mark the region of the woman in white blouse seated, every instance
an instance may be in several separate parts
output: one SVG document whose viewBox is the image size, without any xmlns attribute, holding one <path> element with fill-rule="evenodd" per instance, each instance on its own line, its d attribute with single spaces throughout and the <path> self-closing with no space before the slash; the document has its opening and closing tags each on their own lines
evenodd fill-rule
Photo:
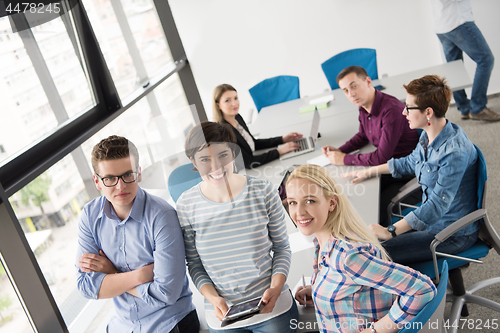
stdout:
<svg viewBox="0 0 500 333">
<path fill-rule="evenodd" d="M 279 156 L 299 148 L 299 145 L 293 141 L 302 138 L 302 134 L 295 132 L 290 133 L 286 135 L 267 139 L 255 139 L 250 132 L 245 122 L 239 113 L 239 101 L 237 92 L 235 88 L 228 84 L 221 84 L 215 88 L 213 95 L 213 111 L 214 121 L 230 124 L 237 138 L 237 143 L 241 150 L 245 167 L 249 169 L 259 166 L 279 158 Z M 255 150 L 270 148 L 275 147 L 284 143 L 286 144 L 262 154 L 254 155 Z"/>
</svg>

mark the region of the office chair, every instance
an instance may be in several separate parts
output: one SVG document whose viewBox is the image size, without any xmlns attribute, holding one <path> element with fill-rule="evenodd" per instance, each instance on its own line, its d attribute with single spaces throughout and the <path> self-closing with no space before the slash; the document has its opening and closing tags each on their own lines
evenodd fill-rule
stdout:
<svg viewBox="0 0 500 333">
<path fill-rule="evenodd" d="M 295 76 L 289 76 L 284 75 L 266 79 L 265 79 L 248 90 L 253 99 L 258 112 L 264 107 L 300 98 L 299 82 L 299 78 Z"/>
<path fill-rule="evenodd" d="M 189 164 L 182 165 L 173 170 L 168 179 L 168 186 L 169 192 L 175 203 L 182 193 L 201 182 L 202 180 L 199 173 L 191 170 L 195 166 L 191 163 L 187 163 Z"/>
<path fill-rule="evenodd" d="M 321 66 L 330 86 L 332 90 L 339 88 L 336 78 L 340 71 L 347 67 L 355 65 L 363 67 L 367 72 L 369 77 L 373 80 L 378 79 L 377 58 L 375 49 L 365 48 L 358 48 L 345 51 L 338 54 L 325 61 Z"/>
<path fill-rule="evenodd" d="M 408 323 L 406 324 L 404 328 L 399 331 L 399 333 L 408 333 L 436 331 L 436 329 L 440 332 L 444 332 L 443 328 L 444 326 L 444 314 L 446 298 L 446 293 L 448 281 L 448 266 L 446 261 L 444 261 L 441 271 L 441 276 L 439 284 L 437 287 L 437 293 L 433 299 Z M 434 327 L 436 322 L 438 327 Z"/>
<path fill-rule="evenodd" d="M 442 268 L 445 256 L 448 263 L 449 273 L 449 279 L 453 294 L 447 295 L 447 301 L 452 302 L 451 312 L 449 318 L 451 332 L 457 332 L 458 326 L 452 327 L 453 323 L 460 323 L 460 316 L 468 317 L 467 303 L 473 303 L 488 307 L 500 313 L 500 304 L 474 294 L 475 292 L 491 285 L 500 284 L 500 277 L 492 278 L 477 282 L 465 289 L 461 272 L 461 267 L 468 266 L 470 262 L 483 263 L 480 259 L 486 256 L 492 247 L 500 255 L 500 237 L 490 222 L 484 205 L 485 201 L 487 175 L 485 158 L 480 149 L 474 145 L 478 154 L 477 172 L 478 182 L 478 201 L 477 205 L 478 209 L 455 222 L 437 234 L 430 246 L 433 257 L 432 261 L 410 264 L 409 266 L 439 281 L 438 271 Z M 456 232 L 476 221 L 480 221 L 480 228 L 478 240 L 470 249 L 456 255 L 437 252 L 436 247 Z M 392 199 L 390 206 L 399 204 L 398 199 L 405 198 L 411 190 L 420 185 L 418 183 L 409 186 Z M 407 212 L 399 208 L 399 213 L 404 216 Z M 407 206 L 406 210 L 413 208 Z"/>
</svg>

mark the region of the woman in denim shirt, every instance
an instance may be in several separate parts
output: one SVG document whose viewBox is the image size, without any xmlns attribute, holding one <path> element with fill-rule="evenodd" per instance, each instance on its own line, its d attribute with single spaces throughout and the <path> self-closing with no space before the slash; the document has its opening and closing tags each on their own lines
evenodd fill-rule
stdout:
<svg viewBox="0 0 500 333">
<path fill-rule="evenodd" d="M 394 178 L 415 173 L 423 192 L 421 206 L 394 224 L 395 230 L 391 231 L 377 224 L 369 225 L 378 238 L 385 241 L 383 245 L 395 262 L 406 264 L 433 259 L 429 247 L 435 235 L 454 222 L 473 211 L 477 208 L 477 152 L 473 144 L 459 126 L 448 121 L 445 117 L 451 98 L 452 92 L 443 79 L 435 75 L 427 75 L 419 79 L 415 79 L 404 87 L 408 93 L 403 114 L 408 120 L 410 127 L 423 130 L 416 148 L 411 154 L 403 158 L 389 160 L 388 163 L 360 171 L 342 175 L 346 177 L 355 177 L 352 182 L 358 182 L 369 177 L 381 174 L 391 173 Z M 478 221 L 462 229 L 437 247 L 437 251 L 453 254 L 466 250 L 476 242 L 479 226 Z"/>
</svg>

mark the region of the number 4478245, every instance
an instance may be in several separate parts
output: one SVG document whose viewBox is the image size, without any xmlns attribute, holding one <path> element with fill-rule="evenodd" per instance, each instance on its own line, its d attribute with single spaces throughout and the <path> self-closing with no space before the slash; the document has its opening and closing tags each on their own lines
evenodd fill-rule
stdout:
<svg viewBox="0 0 500 333">
<path fill-rule="evenodd" d="M 25 3 L 16 3 L 14 6 L 12 3 L 8 3 L 7 8 L 6 6 L 5 11 L 12 14 L 13 13 L 29 12 L 34 14 L 35 13 L 59 13 L 61 9 L 60 7 L 60 3 L 52 3 L 45 5 L 42 3 L 29 2 Z"/>
<path fill-rule="evenodd" d="M 456 320 L 452 322 L 448 319 L 444 321 L 444 326 L 447 330 L 449 328 L 472 329 L 493 329 L 495 330 L 499 328 L 498 319 L 488 319 L 484 321 L 484 323 L 482 319 L 471 319 L 461 318 L 460 320 Z"/>
</svg>

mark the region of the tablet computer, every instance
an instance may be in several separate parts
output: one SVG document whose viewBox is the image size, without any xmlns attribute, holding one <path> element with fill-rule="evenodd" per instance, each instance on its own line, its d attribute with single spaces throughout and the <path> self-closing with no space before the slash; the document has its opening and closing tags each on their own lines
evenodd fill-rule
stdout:
<svg viewBox="0 0 500 333">
<path fill-rule="evenodd" d="M 256 314 L 258 314 L 265 304 L 262 301 L 262 297 L 258 297 L 245 302 L 235 304 L 231 306 L 224 316 L 222 320 L 221 327 L 223 327 L 231 323 L 248 318 Z"/>
</svg>

